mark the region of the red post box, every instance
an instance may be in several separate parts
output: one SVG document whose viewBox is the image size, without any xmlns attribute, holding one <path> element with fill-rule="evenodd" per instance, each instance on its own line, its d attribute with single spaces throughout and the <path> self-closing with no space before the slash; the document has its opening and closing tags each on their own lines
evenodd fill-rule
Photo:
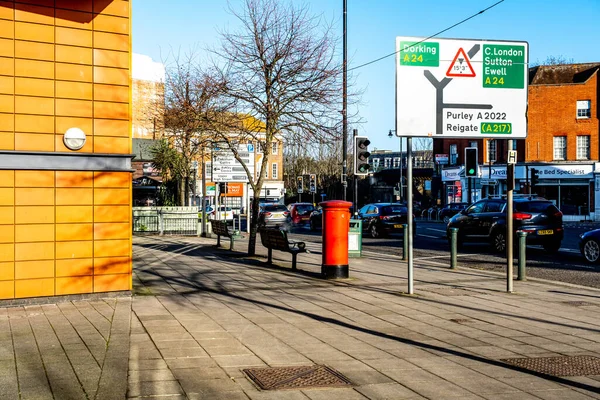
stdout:
<svg viewBox="0 0 600 400">
<path fill-rule="evenodd" d="M 322 217 L 322 273 L 325 278 L 348 278 L 349 274 L 348 257 L 348 243 L 350 212 L 351 202 L 332 200 L 319 203 L 323 210 Z"/>
</svg>

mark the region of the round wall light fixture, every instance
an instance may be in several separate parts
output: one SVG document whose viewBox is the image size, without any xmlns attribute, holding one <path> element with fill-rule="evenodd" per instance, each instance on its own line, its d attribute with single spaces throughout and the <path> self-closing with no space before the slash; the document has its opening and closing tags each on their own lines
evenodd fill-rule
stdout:
<svg viewBox="0 0 600 400">
<path fill-rule="evenodd" d="M 65 133 L 63 137 L 63 141 L 66 147 L 72 150 L 78 150 L 82 148 L 85 144 L 86 140 L 86 136 L 84 132 L 79 128 L 69 128 Z"/>
</svg>

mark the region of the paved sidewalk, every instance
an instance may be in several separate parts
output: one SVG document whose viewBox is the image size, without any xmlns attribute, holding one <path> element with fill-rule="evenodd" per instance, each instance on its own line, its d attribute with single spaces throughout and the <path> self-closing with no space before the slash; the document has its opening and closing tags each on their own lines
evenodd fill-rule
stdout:
<svg viewBox="0 0 600 400">
<path fill-rule="evenodd" d="M 325 281 L 316 277 L 320 271 L 320 246 L 309 244 L 312 253 L 298 255 L 298 273 L 290 271 L 291 255 L 274 251 L 275 268 L 265 265 L 265 250 L 258 246 L 259 255 L 250 259 L 242 253 L 215 248 L 216 239 L 143 237 L 134 239 L 135 293 L 131 299 L 109 299 L 0 309 L 0 369 L 0 398 L 21 398 L 176 399 L 579 399 L 600 398 L 600 359 L 600 333 L 600 291 L 535 281 L 515 282 L 515 294 L 506 294 L 504 277 L 476 270 L 448 270 L 446 259 L 415 260 L 415 296 L 406 296 L 406 263 L 390 255 L 350 260 L 351 280 Z M 321 363 L 334 369 L 353 382 L 350 387 L 262 391 L 241 370 L 249 368 L 312 365 Z M 537 360 L 538 367 L 563 369 L 535 372 L 502 360 L 513 359 Z M 585 370 L 565 369 L 572 360 L 585 361 Z M 578 356 L 554 365 L 548 357 Z M 242 241 L 235 248 L 246 250 Z M 576 376 L 558 376 L 569 372 Z"/>
</svg>

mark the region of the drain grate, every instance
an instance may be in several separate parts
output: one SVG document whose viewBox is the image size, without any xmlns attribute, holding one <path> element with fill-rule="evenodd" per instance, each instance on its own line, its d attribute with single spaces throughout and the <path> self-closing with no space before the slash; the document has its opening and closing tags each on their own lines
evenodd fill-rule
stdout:
<svg viewBox="0 0 600 400">
<path fill-rule="evenodd" d="M 526 358 L 516 358 L 500 360 L 506 363 L 517 366 L 522 368 L 541 373 L 554 376 L 577 376 L 600 375 L 600 359 L 595 357 L 587 356 L 564 356 L 560 357 Z"/>
<path fill-rule="evenodd" d="M 597 304 L 589 302 L 583 301 L 566 301 L 561 303 L 563 304 L 576 307 L 596 306 L 597 306 Z"/>
<path fill-rule="evenodd" d="M 343 387 L 353 385 L 348 379 L 338 372 L 326 366 L 320 365 L 306 366 L 282 367 L 244 369 L 244 371 L 248 377 L 254 381 L 261 389 L 266 390 L 296 389 L 307 388 L 332 387 Z"/>
</svg>

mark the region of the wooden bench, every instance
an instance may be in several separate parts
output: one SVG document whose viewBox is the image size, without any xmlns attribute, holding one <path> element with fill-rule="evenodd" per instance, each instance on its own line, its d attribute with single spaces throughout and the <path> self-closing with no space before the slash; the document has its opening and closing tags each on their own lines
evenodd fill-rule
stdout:
<svg viewBox="0 0 600 400">
<path fill-rule="evenodd" d="M 241 237 L 235 234 L 232 230 L 229 230 L 226 220 L 210 220 L 211 224 L 212 232 L 217 235 L 217 247 L 221 246 L 220 245 L 220 240 L 221 236 L 226 237 L 230 239 L 230 250 L 234 250 L 234 243 L 235 239 Z"/>
<path fill-rule="evenodd" d="M 268 249 L 268 263 L 272 264 L 272 249 L 290 253 L 292 254 L 292 269 L 296 271 L 296 262 L 297 254 L 306 252 L 305 244 L 304 242 L 289 240 L 285 231 L 275 228 L 262 228 L 260 231 L 261 241 L 262 245 Z"/>
</svg>

